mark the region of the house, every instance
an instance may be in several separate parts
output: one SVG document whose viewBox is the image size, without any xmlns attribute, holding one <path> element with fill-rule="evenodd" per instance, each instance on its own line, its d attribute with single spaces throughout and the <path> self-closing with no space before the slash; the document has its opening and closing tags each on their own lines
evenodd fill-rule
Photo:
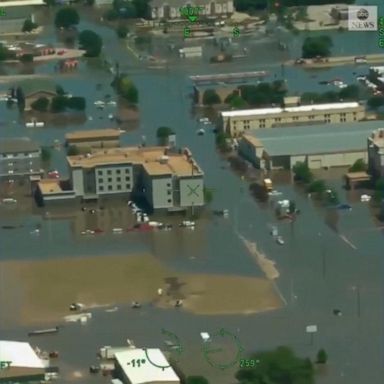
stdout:
<svg viewBox="0 0 384 384">
<path fill-rule="evenodd" d="M 4 383 L 35 382 L 39 383 L 45 379 L 45 371 L 48 366 L 47 362 L 41 359 L 33 349 L 29 343 L 14 341 L 1 341 L 0 342 L 0 363 L 8 362 L 11 364 L 7 367 L 3 364 L 1 365 L 0 374 L 0 383 Z"/>
<path fill-rule="evenodd" d="M 305 162 L 310 169 L 317 169 L 335 167 L 345 167 L 353 165 L 356 160 L 361 159 L 367 161 L 367 151 L 366 138 L 377 126 L 377 122 L 361 122 L 359 123 L 334 124 L 300 127 L 256 130 L 243 135 L 239 142 L 238 152 L 244 158 L 251 162 L 255 167 L 268 170 L 279 169 L 292 169 L 297 162 Z"/>
<path fill-rule="evenodd" d="M 151 15 L 152 19 L 177 19 L 182 18 L 180 12 L 180 8 L 185 6 L 198 7 L 202 8 L 198 15 L 211 16 L 226 16 L 232 14 L 234 10 L 233 0 L 198 0 L 194 1 L 174 0 L 152 0 L 150 3 Z"/>
<path fill-rule="evenodd" d="M 27 80 L 19 83 L 18 86 L 23 90 L 25 98 L 25 111 L 29 111 L 32 110 L 31 105 L 38 99 L 42 97 L 46 97 L 51 101 L 53 97 L 57 96 L 56 89 L 56 84 L 50 80 L 42 79 Z"/>
<path fill-rule="evenodd" d="M 384 178 L 384 129 L 380 128 L 371 133 L 368 139 L 367 147 L 368 153 L 368 169 L 370 174 L 376 179 L 380 178 Z"/>
<path fill-rule="evenodd" d="M 39 145 L 28 138 L 0 138 L 0 178 L 6 178 L 11 179 L 28 176 L 42 174 L 41 165 L 41 150 Z"/>
<path fill-rule="evenodd" d="M 171 211 L 202 207 L 204 203 L 204 174 L 193 158 L 191 152 L 186 148 L 176 153 L 165 147 L 122 147 L 120 148 L 110 148 L 83 155 L 67 157 L 71 181 L 76 195 L 85 200 L 117 196 L 124 196 L 128 198 L 133 194 L 144 198 L 152 209 L 161 209 Z"/>
<path fill-rule="evenodd" d="M 25 20 L 30 19 L 34 22 L 35 21 L 32 7 L 28 6 L 22 6 L 24 7 L 16 6 L 5 6 L 5 2 L 0 2 L 0 6 L 3 10 L 3 14 L 1 17 L 0 30 L 0 34 L 8 34 L 21 33 Z"/>
<path fill-rule="evenodd" d="M 180 384 L 180 379 L 172 367 L 167 360 L 162 351 L 158 349 L 151 348 L 149 349 L 129 349 L 115 354 L 116 363 L 115 364 L 117 375 L 122 382 L 126 384 Z M 141 362 L 144 362 L 141 364 L 146 364 L 144 369 L 140 369 Z M 151 365 L 150 361 L 154 362 Z"/>
</svg>

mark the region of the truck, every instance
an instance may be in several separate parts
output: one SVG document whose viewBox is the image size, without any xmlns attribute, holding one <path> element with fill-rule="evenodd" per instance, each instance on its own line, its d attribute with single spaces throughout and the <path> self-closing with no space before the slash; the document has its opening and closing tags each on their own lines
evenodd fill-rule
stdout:
<svg viewBox="0 0 384 384">
<path fill-rule="evenodd" d="M 273 185 L 271 179 L 267 178 L 265 178 L 263 182 L 264 187 L 267 193 L 272 192 L 273 190 Z"/>
</svg>

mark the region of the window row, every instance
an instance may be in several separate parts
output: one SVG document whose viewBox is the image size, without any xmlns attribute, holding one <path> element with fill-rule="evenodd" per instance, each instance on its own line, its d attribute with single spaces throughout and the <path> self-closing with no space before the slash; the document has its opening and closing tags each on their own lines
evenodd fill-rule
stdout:
<svg viewBox="0 0 384 384">
<path fill-rule="evenodd" d="M 105 190 L 104 186 L 99 186 L 99 191 L 112 191 L 114 190 L 112 185 L 108 185 L 106 189 Z M 122 185 L 118 184 L 117 186 L 116 184 L 116 190 L 122 190 Z M 125 187 L 125 189 L 129 190 L 131 189 L 131 185 L 130 184 L 126 184 Z"/>
<path fill-rule="evenodd" d="M 117 169 L 111 170 L 113 169 L 109 169 L 105 171 L 103 170 L 98 170 L 98 176 L 103 176 L 105 172 L 108 175 L 112 175 L 112 171 L 114 171 L 115 174 L 120 175 L 122 170 L 121 169 Z M 124 171 L 125 174 L 129 174 L 131 173 L 131 169 L 129 168 L 125 168 Z"/>
<path fill-rule="evenodd" d="M 99 177 L 98 182 L 99 184 L 103 184 L 104 183 L 104 179 L 100 178 Z M 121 182 L 122 180 L 122 178 L 120 177 L 116 177 L 116 182 Z M 112 179 L 111 177 L 107 179 L 108 184 L 109 183 L 112 183 Z M 125 176 L 125 181 L 130 181 L 130 177 L 128 175 L 126 178 Z"/>
</svg>

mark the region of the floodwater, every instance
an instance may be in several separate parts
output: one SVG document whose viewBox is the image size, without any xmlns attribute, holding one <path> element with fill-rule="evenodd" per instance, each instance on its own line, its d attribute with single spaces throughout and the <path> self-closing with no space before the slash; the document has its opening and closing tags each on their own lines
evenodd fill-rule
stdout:
<svg viewBox="0 0 384 384">
<path fill-rule="evenodd" d="M 43 349 L 60 351 L 59 365 L 63 376 L 61 382 L 106 382 L 103 377 L 89 377 L 88 366 L 96 362 L 95 353 L 102 345 L 124 345 L 127 338 L 144 347 L 164 346 L 160 330 L 167 329 L 180 338 L 184 350 L 179 364 L 187 374 L 204 374 L 213 383 L 232 383 L 236 366 L 223 371 L 212 366 L 205 360 L 199 333 L 205 331 L 213 335 L 223 327 L 237 336 L 246 351 L 272 348 L 278 345 L 289 345 L 302 355 L 314 358 L 318 349 L 323 347 L 329 354 L 328 372 L 320 377 L 318 382 L 337 384 L 381 383 L 384 376 L 383 363 L 383 234 L 367 206 L 354 199 L 352 211 L 329 214 L 312 202 L 303 192 L 286 181 L 275 185 L 285 198 L 293 198 L 302 213 L 296 223 L 278 223 L 279 229 L 286 242 L 282 248 L 271 239 L 268 226 L 275 221 L 272 203 L 260 205 L 247 194 L 248 185 L 229 169 L 227 163 L 214 151 L 214 136 L 208 128 L 205 136 L 196 136 L 198 125 L 192 111 L 190 96 L 192 87 L 187 75 L 196 74 L 250 70 L 266 70 L 271 73 L 267 80 L 285 77 L 291 93 L 326 89 L 317 82 L 339 77 L 348 83 L 355 82 L 353 72 L 367 73 L 368 67 L 340 67 L 319 71 L 305 72 L 297 68 L 281 68 L 281 62 L 298 56 L 303 34 L 289 37 L 289 52 L 277 51 L 276 39 L 269 37 L 249 41 L 250 57 L 224 65 L 209 65 L 202 62 L 181 64 L 176 59 L 166 70 L 148 70 L 132 57 L 121 42 L 117 42 L 114 31 L 84 21 L 80 28 L 91 28 L 103 34 L 106 58 L 119 61 L 122 70 L 130 74 L 140 93 L 140 127 L 122 136 L 123 144 L 136 145 L 145 135 L 147 144 L 154 144 L 156 127 L 167 124 L 176 131 L 178 145 L 189 147 L 206 174 L 206 185 L 214 190 L 212 209 L 229 208 L 230 218 L 203 217 L 194 232 L 176 231 L 115 236 L 108 233 L 95 239 L 82 237 L 78 234 L 90 224 L 89 213 L 68 211 L 70 218 L 55 218 L 63 213 L 50 208 L 38 210 L 31 203 L 19 204 L 14 211 L 0 206 L 0 225 L 21 224 L 21 228 L 10 230 L 0 229 L 0 260 L 16 262 L 16 269 L 21 270 L 23 261 L 41 260 L 67 262 L 68 281 L 78 270 L 69 261 L 79 257 L 107 257 L 149 254 L 165 267 L 181 273 L 227 275 L 255 278 L 264 276 L 240 240 L 238 234 L 254 242 L 275 262 L 280 275 L 275 284 L 287 303 L 281 309 L 258 314 L 240 315 L 196 315 L 186 311 L 145 305 L 137 312 L 120 303 L 118 312 L 108 313 L 102 308 L 92 310 L 93 316 L 87 325 L 73 324 L 65 325 L 57 335 L 37 337 L 31 341 Z M 17 110 L 7 110 L 5 103 L 0 104 L 1 136 L 26 135 L 51 146 L 55 138 L 63 141 L 64 135 L 71 130 L 107 127 L 114 125 L 108 119 L 109 110 L 98 111 L 92 103 L 106 94 L 115 95 L 109 85 L 113 78 L 97 62 L 89 60 L 74 74 L 56 75 L 52 63 L 39 65 L 32 71 L 54 75 L 54 79 L 72 94 L 88 97 L 87 115 L 94 118 L 81 125 L 53 126 L 29 129 L 20 123 Z M 374 53 L 380 52 L 373 33 L 333 33 L 335 54 Z M 18 310 L 16 303 L 22 301 L 22 284 L 15 281 L 8 283 L 5 265 L 1 264 L 1 299 L 13 303 L 13 313 Z M 108 208 L 108 227 L 126 226 L 129 221 L 123 201 L 119 206 Z M 23 340 L 31 328 L 15 323 L 0 330 L 0 338 Z M 51 288 L 57 284 L 56 274 L 45 268 L 44 281 L 40 286 L 41 301 L 48 300 Z M 62 151 L 54 153 L 51 166 L 66 174 Z M 97 291 L 114 279 L 113 273 L 104 273 L 96 283 Z M 329 182 L 339 189 L 341 200 L 348 198 L 337 176 Z M 42 41 L 54 41 L 55 33 L 47 26 Z M 305 331 L 306 325 L 318 325 L 318 331 L 312 338 Z M 41 224 L 41 236 L 33 237 L 29 232 Z M 19 73 L 22 69 L 5 67 L 5 73 Z M 343 314 L 340 318 L 333 315 L 333 309 L 340 309 Z M 8 317 L 2 312 L 0 316 L 4 325 Z M 224 288 L 220 300 L 225 303 L 226 293 Z M 8 84 L 1 84 L 0 93 L 7 89 Z"/>
</svg>

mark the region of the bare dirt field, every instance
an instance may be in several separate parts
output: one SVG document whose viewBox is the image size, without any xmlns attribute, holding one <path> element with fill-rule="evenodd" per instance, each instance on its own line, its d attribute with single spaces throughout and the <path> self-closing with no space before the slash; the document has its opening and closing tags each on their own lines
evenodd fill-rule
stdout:
<svg viewBox="0 0 384 384">
<path fill-rule="evenodd" d="M 46 261 L 8 261 L 0 263 L 0 306 L 2 310 L 2 322 L 5 327 L 10 321 L 27 325 L 37 323 L 50 323 L 61 320 L 68 312 L 68 305 L 73 302 L 81 302 L 87 307 L 96 307 L 130 303 L 133 299 L 146 305 L 150 303 L 163 308 L 173 307 L 177 299 L 184 299 L 183 309 L 196 314 L 243 314 L 254 313 L 281 307 L 283 303 L 272 280 L 267 279 L 220 275 L 203 275 L 179 273 L 168 269 L 155 258 L 149 255 L 128 255 L 90 258 L 63 258 Z M 158 295 L 158 288 L 163 288 L 163 296 Z"/>
</svg>

